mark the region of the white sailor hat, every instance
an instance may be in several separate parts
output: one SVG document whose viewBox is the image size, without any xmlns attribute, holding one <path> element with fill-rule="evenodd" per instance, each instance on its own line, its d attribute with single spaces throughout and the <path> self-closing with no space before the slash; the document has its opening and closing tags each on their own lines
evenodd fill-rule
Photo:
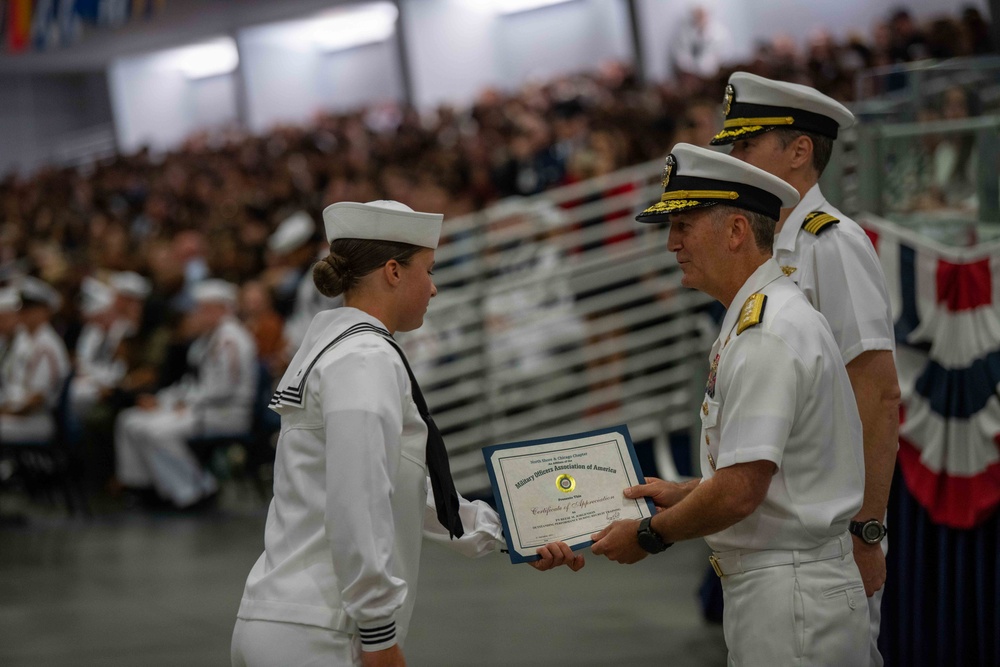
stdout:
<svg viewBox="0 0 1000 667">
<path fill-rule="evenodd" d="M 57 290 L 47 283 L 37 278 L 28 276 L 21 279 L 19 286 L 21 300 L 23 305 L 28 303 L 43 305 L 57 311 L 63 301 Z"/>
<path fill-rule="evenodd" d="M 727 155 L 681 142 L 666 159 L 662 178 L 663 194 L 660 201 L 645 210 L 636 217 L 637 221 L 646 223 L 667 222 L 670 214 L 721 204 L 756 212 L 778 220 L 781 208 L 793 207 L 799 200 L 799 193 L 783 180 L 747 163 Z"/>
<path fill-rule="evenodd" d="M 315 224 L 312 218 L 304 211 L 298 211 L 284 220 L 269 238 L 267 243 L 269 250 L 282 255 L 290 253 L 301 247 L 312 238 L 315 230 Z"/>
<path fill-rule="evenodd" d="M 856 118 L 844 105 L 808 86 L 772 80 L 744 72 L 736 72 L 731 75 L 727 84 L 723 103 L 725 116 L 724 129 L 711 140 L 712 145 L 729 144 L 741 139 L 749 138 L 778 127 L 797 129 L 836 139 L 839 130 L 853 126 Z"/>
<path fill-rule="evenodd" d="M 10 287 L 0 288 L 0 312 L 15 312 L 19 310 L 21 306 L 21 300 L 17 289 Z"/>
<path fill-rule="evenodd" d="M 238 291 L 237 286 L 229 282 L 219 279 L 205 279 L 195 285 L 192 291 L 192 298 L 196 304 L 207 303 L 224 303 L 231 306 L 237 305 Z"/>
<path fill-rule="evenodd" d="M 110 278 L 110 282 L 115 291 L 121 294 L 138 299 L 144 299 L 149 296 L 151 289 L 150 281 L 144 277 L 132 271 L 115 272 Z"/>
<path fill-rule="evenodd" d="M 326 235 L 329 242 L 343 238 L 400 242 L 433 249 L 438 246 L 443 218 L 443 214 L 418 212 L 399 202 L 390 200 L 379 200 L 366 203 L 342 202 L 329 205 L 323 212 Z"/>
<path fill-rule="evenodd" d="M 80 297 L 80 309 L 82 314 L 88 317 L 93 316 L 108 309 L 114 304 L 115 294 L 114 290 L 107 285 L 89 276 L 84 278 L 81 284 Z"/>
</svg>

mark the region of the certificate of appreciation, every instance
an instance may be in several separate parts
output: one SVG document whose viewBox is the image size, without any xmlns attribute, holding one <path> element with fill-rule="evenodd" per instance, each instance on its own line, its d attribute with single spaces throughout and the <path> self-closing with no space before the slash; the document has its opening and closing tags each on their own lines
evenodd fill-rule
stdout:
<svg viewBox="0 0 1000 667">
<path fill-rule="evenodd" d="M 623 425 L 607 429 L 572 435 L 486 447 L 483 452 L 512 562 L 517 563 L 539 560 L 536 549 L 554 541 L 563 541 L 575 550 L 591 545 L 590 535 L 618 519 L 640 519 L 654 514 L 654 504 L 648 499 L 633 500 L 623 497 L 624 488 L 645 482 L 637 461 L 627 427 Z"/>
</svg>

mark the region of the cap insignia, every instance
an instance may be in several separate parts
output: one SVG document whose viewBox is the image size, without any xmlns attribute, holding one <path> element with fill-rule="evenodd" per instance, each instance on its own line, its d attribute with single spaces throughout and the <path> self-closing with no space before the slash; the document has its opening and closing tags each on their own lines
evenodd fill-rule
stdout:
<svg viewBox="0 0 1000 667">
<path fill-rule="evenodd" d="M 676 160 L 672 153 L 665 158 L 665 164 L 662 175 L 662 186 L 665 190 L 668 186 L 671 177 L 676 166 Z"/>
<path fill-rule="evenodd" d="M 735 98 L 735 90 L 732 84 L 727 84 L 725 91 L 723 103 L 724 107 L 724 116 L 728 117 L 730 113 L 732 104 Z"/>
</svg>

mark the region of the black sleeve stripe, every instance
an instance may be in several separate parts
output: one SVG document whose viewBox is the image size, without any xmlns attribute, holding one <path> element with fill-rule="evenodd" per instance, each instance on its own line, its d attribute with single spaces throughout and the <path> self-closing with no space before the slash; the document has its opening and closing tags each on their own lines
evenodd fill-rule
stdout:
<svg viewBox="0 0 1000 667">
<path fill-rule="evenodd" d="M 359 628 L 359 633 L 363 636 L 369 634 L 377 634 L 387 630 L 395 630 L 395 622 L 394 621 L 382 626 L 371 628 Z"/>
<path fill-rule="evenodd" d="M 388 634 L 388 635 L 370 638 L 362 638 L 360 642 L 364 645 L 375 645 L 384 643 L 391 640 L 395 638 L 395 630 Z"/>
<path fill-rule="evenodd" d="M 395 638 L 396 633 L 395 626 L 395 622 L 378 628 L 368 629 L 359 629 L 359 633 L 362 644 L 369 645 L 380 644 Z"/>
</svg>

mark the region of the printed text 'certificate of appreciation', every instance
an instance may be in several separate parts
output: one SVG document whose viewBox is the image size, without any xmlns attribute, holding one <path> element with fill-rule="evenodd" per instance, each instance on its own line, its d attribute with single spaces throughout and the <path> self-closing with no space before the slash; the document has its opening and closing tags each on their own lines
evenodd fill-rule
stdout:
<svg viewBox="0 0 1000 667">
<path fill-rule="evenodd" d="M 555 541 L 563 541 L 575 550 L 591 544 L 590 535 L 618 519 L 639 519 L 653 515 L 654 507 L 649 499 L 633 500 L 623 497 L 625 487 L 645 483 L 626 426 L 622 426 L 580 434 L 486 447 L 483 452 L 498 508 L 501 516 L 512 563 L 539 560 L 535 549 Z"/>
</svg>

